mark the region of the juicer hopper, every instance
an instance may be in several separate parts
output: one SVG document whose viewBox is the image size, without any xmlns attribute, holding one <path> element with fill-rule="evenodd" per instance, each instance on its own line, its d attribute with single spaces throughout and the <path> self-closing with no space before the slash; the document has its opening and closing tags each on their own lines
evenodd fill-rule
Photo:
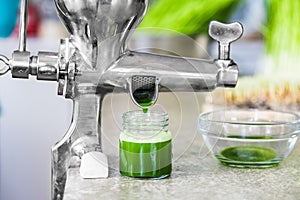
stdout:
<svg viewBox="0 0 300 200">
<path fill-rule="evenodd" d="M 19 49 L 13 52 L 11 60 L 1 55 L 0 75 L 4 74 L 10 70 L 13 78 L 27 78 L 31 75 L 36 76 L 38 80 L 58 81 L 58 94 L 73 99 L 73 119 L 69 129 L 65 135 L 52 149 L 52 200 L 63 199 L 64 189 L 70 160 L 74 155 L 80 158 L 88 152 L 102 152 L 101 137 L 101 109 L 102 101 L 106 94 L 114 91 L 117 87 L 119 92 L 130 92 L 128 81 L 133 77 L 143 77 L 148 76 L 155 77 L 157 87 L 157 91 L 188 91 L 193 92 L 213 90 L 217 87 L 235 87 L 238 79 L 238 67 L 230 57 L 230 43 L 240 38 L 243 32 L 243 28 L 239 23 L 225 24 L 217 22 L 211 22 L 209 29 L 210 36 L 219 42 L 219 58 L 214 60 L 205 60 L 130 51 L 127 47 L 128 40 L 145 15 L 148 4 L 148 0 L 54 0 L 59 16 L 70 34 L 70 38 L 62 39 L 58 52 L 39 52 L 37 56 L 32 56 L 26 49 L 27 9 L 28 0 L 22 0 L 21 6 L 19 40 Z M 133 98 L 131 92 L 129 97 Z"/>
</svg>

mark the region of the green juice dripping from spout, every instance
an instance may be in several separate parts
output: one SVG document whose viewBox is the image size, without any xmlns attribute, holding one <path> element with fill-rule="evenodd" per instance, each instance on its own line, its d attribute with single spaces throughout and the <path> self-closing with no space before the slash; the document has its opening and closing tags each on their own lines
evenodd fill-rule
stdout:
<svg viewBox="0 0 300 200">
<path fill-rule="evenodd" d="M 144 113 L 146 113 L 148 112 L 148 108 L 153 105 L 154 101 L 154 89 L 144 89 L 140 88 L 142 89 L 137 89 L 133 92 L 133 96 L 135 100 L 142 108 Z"/>
</svg>

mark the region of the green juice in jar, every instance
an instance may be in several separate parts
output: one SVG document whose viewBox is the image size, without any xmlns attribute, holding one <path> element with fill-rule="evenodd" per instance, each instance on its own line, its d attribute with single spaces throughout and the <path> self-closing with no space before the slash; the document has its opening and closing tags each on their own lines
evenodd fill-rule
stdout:
<svg viewBox="0 0 300 200">
<path fill-rule="evenodd" d="M 122 133 L 120 137 L 120 160 L 119 165 L 120 169 L 120 173 L 125 176 L 135 177 L 142 178 L 162 178 L 166 177 L 170 175 L 172 170 L 172 151 L 171 134 L 169 131 L 158 133 L 154 138 L 148 139 L 138 139 L 134 138 Z"/>
</svg>

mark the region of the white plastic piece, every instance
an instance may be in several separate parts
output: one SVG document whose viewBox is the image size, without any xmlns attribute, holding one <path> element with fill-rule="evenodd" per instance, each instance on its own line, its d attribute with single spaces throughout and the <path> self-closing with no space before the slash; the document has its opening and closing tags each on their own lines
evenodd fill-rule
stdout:
<svg viewBox="0 0 300 200">
<path fill-rule="evenodd" d="M 94 152 L 89 152 L 83 155 L 81 159 L 80 174 L 82 178 L 87 179 L 106 178 L 108 177 L 108 162 L 107 157 L 104 153 L 100 152 L 92 151 Z"/>
</svg>

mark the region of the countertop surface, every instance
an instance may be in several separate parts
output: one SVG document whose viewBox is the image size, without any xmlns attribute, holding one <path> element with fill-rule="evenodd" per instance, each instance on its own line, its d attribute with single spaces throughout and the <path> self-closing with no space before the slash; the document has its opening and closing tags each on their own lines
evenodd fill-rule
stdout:
<svg viewBox="0 0 300 200">
<path fill-rule="evenodd" d="M 243 169 L 233 168 L 221 165 L 207 150 L 200 135 L 195 135 L 192 142 L 184 143 L 188 140 L 182 140 L 183 146 L 188 148 L 181 148 L 182 146 L 173 147 L 175 152 L 173 164 L 173 170 L 172 175 L 168 178 L 160 180 L 146 180 L 123 177 L 118 173 L 118 160 L 117 156 L 109 156 L 110 167 L 110 174 L 108 179 L 95 179 L 85 180 L 80 177 L 78 168 L 69 169 L 64 200 L 90 200 L 105 199 L 109 200 L 120 199 L 124 200 L 139 199 L 147 200 L 168 199 L 173 200 L 186 199 L 190 200 L 197 199 L 215 199 L 248 200 L 262 199 L 266 200 L 283 199 L 300 199 L 300 145 L 298 141 L 296 146 L 288 158 L 277 167 L 265 169 Z"/>
</svg>

